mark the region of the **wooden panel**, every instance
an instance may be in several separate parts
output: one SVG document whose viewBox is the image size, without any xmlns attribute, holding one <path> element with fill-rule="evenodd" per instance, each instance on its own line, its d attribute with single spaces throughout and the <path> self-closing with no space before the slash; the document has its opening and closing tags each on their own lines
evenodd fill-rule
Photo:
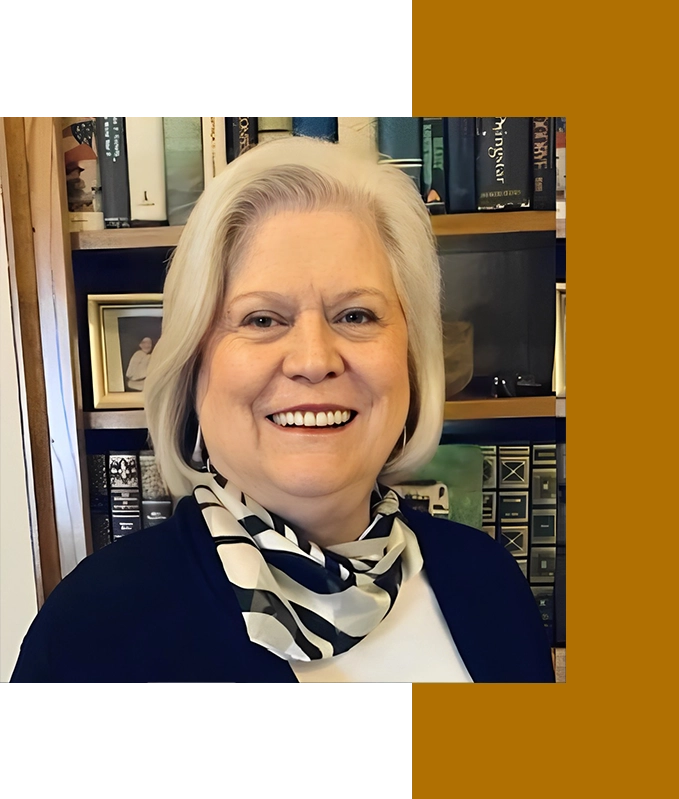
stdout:
<svg viewBox="0 0 679 799">
<path fill-rule="evenodd" d="M 52 117 L 24 119 L 31 210 L 47 403 L 50 428 L 53 490 L 62 575 L 66 575 L 91 551 L 88 507 L 84 437 L 80 409 L 80 387 L 75 299 L 67 225 L 68 216 L 61 136 Z"/>
<path fill-rule="evenodd" d="M 530 397 L 508 398 L 446 402 L 445 407 L 444 419 L 448 421 L 476 419 L 543 417 L 554 417 L 556 413 L 556 402 L 555 397 Z"/>
<path fill-rule="evenodd" d="M 4 127 L 7 157 L 7 178 L 3 185 L 8 221 L 8 237 L 11 241 L 9 252 L 11 276 L 16 287 L 23 367 L 31 460 L 29 472 L 32 476 L 37 520 L 37 541 L 33 542 L 36 555 L 36 571 L 45 599 L 62 578 L 52 486 L 52 475 L 50 451 L 50 435 L 44 374 L 42 366 L 42 344 L 39 317 L 39 308 L 26 152 L 24 119 L 20 117 L 4 118 Z"/>
<path fill-rule="evenodd" d="M 502 233 L 530 231 L 556 231 L 556 215 L 554 211 L 516 211 L 514 212 L 482 212 L 441 216 L 432 216 L 433 231 L 437 236 L 452 235 L 468 235 Z"/>
<path fill-rule="evenodd" d="M 94 231 L 84 231 L 71 233 L 71 243 L 72 249 L 106 249 L 129 248 L 158 247 L 176 247 L 184 226 L 164 226 L 160 227 L 117 229 Z"/>
</svg>

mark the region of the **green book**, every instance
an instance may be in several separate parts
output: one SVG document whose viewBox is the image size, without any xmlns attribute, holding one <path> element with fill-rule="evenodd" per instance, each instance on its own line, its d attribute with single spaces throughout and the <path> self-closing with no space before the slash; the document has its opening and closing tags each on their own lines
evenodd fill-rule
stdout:
<svg viewBox="0 0 679 799">
<path fill-rule="evenodd" d="M 164 117 L 163 122 L 167 208 L 169 225 L 184 225 L 204 188 L 204 174 L 202 145 L 201 118 L 170 118 Z"/>
</svg>

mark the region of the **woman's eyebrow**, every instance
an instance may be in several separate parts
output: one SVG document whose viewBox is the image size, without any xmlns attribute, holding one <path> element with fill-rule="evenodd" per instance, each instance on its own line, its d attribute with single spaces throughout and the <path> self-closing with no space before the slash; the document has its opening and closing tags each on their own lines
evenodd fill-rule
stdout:
<svg viewBox="0 0 679 799">
<path fill-rule="evenodd" d="M 333 297 L 330 304 L 334 305 L 362 296 L 373 296 L 386 301 L 387 297 L 383 292 L 376 288 L 368 287 L 359 287 L 342 293 Z M 263 290 L 250 292 L 237 295 L 230 301 L 230 307 L 237 302 L 254 297 L 265 300 L 289 302 L 290 296 L 276 292 Z"/>
</svg>

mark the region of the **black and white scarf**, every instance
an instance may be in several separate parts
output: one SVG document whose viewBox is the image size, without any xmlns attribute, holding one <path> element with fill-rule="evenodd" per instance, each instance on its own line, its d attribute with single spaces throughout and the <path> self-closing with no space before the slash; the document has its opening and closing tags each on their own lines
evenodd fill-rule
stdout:
<svg viewBox="0 0 679 799">
<path fill-rule="evenodd" d="M 390 613 L 402 582 L 421 570 L 422 560 L 417 540 L 400 512 L 396 492 L 377 484 L 371 499 L 371 524 L 358 540 L 324 548 L 304 539 L 279 517 L 269 512 L 229 481 L 213 471 L 203 471 L 197 479 L 194 494 L 217 548 L 218 554 L 239 602 L 250 640 L 288 661 L 308 661 L 331 657 L 348 651 L 372 631 Z"/>
</svg>

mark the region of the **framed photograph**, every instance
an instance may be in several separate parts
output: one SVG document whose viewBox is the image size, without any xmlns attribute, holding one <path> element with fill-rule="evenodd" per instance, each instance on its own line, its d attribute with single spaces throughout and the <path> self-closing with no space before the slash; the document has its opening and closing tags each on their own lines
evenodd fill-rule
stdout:
<svg viewBox="0 0 679 799">
<path fill-rule="evenodd" d="M 149 362 L 154 348 L 160 338 L 162 322 L 162 294 L 122 294 L 118 295 L 88 295 L 88 316 L 92 372 L 94 409 L 136 409 L 144 407 L 143 389 Z"/>
</svg>

